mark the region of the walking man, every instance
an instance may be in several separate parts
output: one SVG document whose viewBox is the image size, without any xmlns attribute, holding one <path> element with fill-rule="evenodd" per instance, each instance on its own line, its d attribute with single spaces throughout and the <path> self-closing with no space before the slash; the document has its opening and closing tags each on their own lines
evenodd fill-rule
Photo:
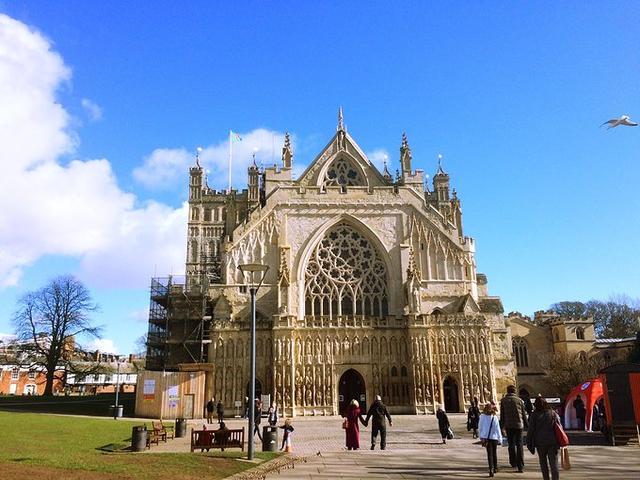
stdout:
<svg viewBox="0 0 640 480">
<path fill-rule="evenodd" d="M 215 403 L 215 401 L 213 397 L 207 402 L 206 406 L 207 418 L 207 423 L 210 424 L 213 422 L 213 414 Z"/>
<path fill-rule="evenodd" d="M 262 440 L 262 436 L 260 432 L 261 415 L 262 407 L 262 402 L 257 398 L 255 399 L 254 416 L 254 430 L 253 435 L 254 437 L 256 432 L 261 442 Z"/>
<path fill-rule="evenodd" d="M 374 450 L 378 431 L 380 434 L 380 449 L 385 451 L 386 445 L 386 423 L 385 416 L 389 422 L 389 426 L 392 427 L 392 420 L 385 405 L 383 404 L 380 396 L 376 395 L 375 401 L 373 402 L 368 411 L 365 421 L 365 425 L 369 425 L 369 419 L 372 418 L 371 446 L 371 450 Z"/>
<path fill-rule="evenodd" d="M 518 470 L 519 473 L 523 473 L 524 468 L 523 449 L 522 432 L 528 425 L 527 417 L 524 402 L 516 394 L 516 387 L 510 384 L 507 388 L 507 393 L 502 399 L 500 403 L 500 427 L 505 430 L 508 442 L 508 448 L 510 465 Z"/>
<path fill-rule="evenodd" d="M 224 418 L 224 405 L 223 405 L 221 400 L 219 400 L 216 407 L 216 410 L 218 418 L 218 423 L 222 425 Z"/>
<path fill-rule="evenodd" d="M 585 424 L 586 410 L 585 405 L 579 394 L 578 394 L 576 399 L 573 402 L 573 406 L 575 410 L 576 414 L 576 418 L 578 423 L 578 430 L 585 430 Z"/>
</svg>

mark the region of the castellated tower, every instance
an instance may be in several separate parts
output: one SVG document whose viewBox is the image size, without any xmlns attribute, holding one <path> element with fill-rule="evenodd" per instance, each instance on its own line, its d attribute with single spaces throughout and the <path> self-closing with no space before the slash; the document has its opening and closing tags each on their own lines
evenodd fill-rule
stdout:
<svg viewBox="0 0 640 480">
<path fill-rule="evenodd" d="M 148 367 L 163 370 L 202 370 L 206 372 L 205 396 L 222 400 L 229 408 L 246 397 L 249 375 L 249 296 L 246 281 L 237 266 L 251 262 L 270 266 L 257 297 L 257 391 L 276 401 L 285 415 L 328 415 L 340 413 L 353 398 L 366 407 L 378 393 L 394 413 L 433 413 L 440 404 L 449 412 L 465 411 L 474 395 L 482 401 L 495 400 L 515 378 L 510 335 L 506 326 L 500 299 L 489 295 L 486 276 L 476 271 L 474 240 L 463 235 L 461 199 L 450 188 L 450 179 L 439 161 L 431 190 L 425 186 L 423 171 L 412 169 L 413 155 L 406 134 L 401 139 L 398 174 L 394 179 L 386 168 L 379 172 L 348 132 L 340 112 L 336 133 L 297 179 L 292 178 L 294 157 L 290 137 L 286 135 L 281 164 L 260 170 L 254 162 L 248 170 L 248 190 L 219 192 L 209 189 L 198 159 L 190 171 L 189 216 L 187 228 L 185 276 L 153 281 Z"/>
</svg>

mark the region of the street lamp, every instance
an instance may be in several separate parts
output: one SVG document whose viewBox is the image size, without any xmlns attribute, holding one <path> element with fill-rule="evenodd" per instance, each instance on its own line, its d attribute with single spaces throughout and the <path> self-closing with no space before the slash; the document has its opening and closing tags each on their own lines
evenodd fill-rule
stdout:
<svg viewBox="0 0 640 480">
<path fill-rule="evenodd" d="M 119 387 L 120 363 L 120 359 L 118 356 L 117 360 L 117 364 L 116 385 L 115 398 L 114 415 L 114 419 L 118 419 L 119 401 Z"/>
<path fill-rule="evenodd" d="M 267 265 L 254 263 L 238 265 L 238 269 L 242 272 L 246 281 L 248 275 L 251 304 L 250 350 L 250 392 L 248 410 L 249 419 L 248 420 L 249 435 L 248 450 L 248 460 L 253 460 L 254 456 L 254 444 L 253 439 L 255 424 L 255 396 L 256 364 L 255 360 L 256 350 L 256 341 L 255 337 L 256 329 L 256 294 L 264 279 L 269 268 Z M 258 274 L 259 281 L 256 285 L 256 274 Z"/>
</svg>

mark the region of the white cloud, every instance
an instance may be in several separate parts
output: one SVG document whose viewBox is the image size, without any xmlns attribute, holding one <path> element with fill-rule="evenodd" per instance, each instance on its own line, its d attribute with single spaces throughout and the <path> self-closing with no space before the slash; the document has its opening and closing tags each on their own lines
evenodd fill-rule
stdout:
<svg viewBox="0 0 640 480">
<path fill-rule="evenodd" d="M 97 104 L 91 100 L 84 97 L 81 101 L 81 105 L 85 110 L 89 117 L 91 121 L 97 121 L 101 120 L 103 115 L 102 108 Z"/>
<path fill-rule="evenodd" d="M 2 171 L 0 178 L 0 287 L 18 284 L 24 269 L 45 255 L 70 255 L 81 259 L 81 276 L 93 285 L 120 287 L 133 286 L 146 286 L 155 266 L 158 272 L 177 271 L 184 262 L 186 219 L 186 206 L 176 209 L 153 201 L 138 207 L 135 195 L 121 190 L 109 161 L 104 159 L 82 161 L 75 160 L 65 165 L 60 162 L 61 155 L 73 153 L 75 134 L 70 128 L 70 116 L 55 98 L 57 89 L 70 79 L 70 71 L 45 38 L 25 25 L 0 13 L 0 167 Z"/>
<path fill-rule="evenodd" d="M 94 339 L 85 347 L 89 351 L 93 351 L 97 350 L 102 353 L 113 354 L 118 354 L 117 348 L 114 343 L 112 339 Z"/>
<path fill-rule="evenodd" d="M 284 142 L 284 133 L 263 128 L 259 128 L 248 132 L 240 132 L 241 141 L 232 143 L 232 185 L 236 188 L 246 188 L 247 180 L 247 170 L 253 161 L 253 154 L 256 154 L 256 165 L 268 167 L 274 164 L 281 165 L 281 153 Z M 189 166 L 195 164 L 195 151 L 191 153 L 182 148 L 162 148 L 154 150 L 144 161 L 143 165 L 133 170 L 133 177 L 140 183 L 149 188 L 160 189 L 186 187 L 187 178 L 186 174 Z M 219 190 L 228 188 L 229 140 L 227 138 L 204 148 L 200 154 L 200 163 L 207 172 L 207 180 L 210 187 Z M 295 152 L 296 138 L 292 136 L 292 146 Z"/>
<path fill-rule="evenodd" d="M 381 173 L 384 168 L 384 163 L 386 159 L 388 168 L 391 173 L 391 167 L 390 165 L 391 157 L 386 149 L 380 148 L 381 149 L 376 149 L 370 152 L 366 153 L 368 159 L 378 168 Z"/>
<path fill-rule="evenodd" d="M 149 156 L 145 158 L 143 165 L 134 169 L 132 174 L 136 181 L 149 188 L 159 189 L 175 187 L 180 177 L 186 178 L 186 174 L 188 166 L 193 161 L 193 157 L 186 149 L 178 149 L 160 148 L 153 151 Z"/>
</svg>

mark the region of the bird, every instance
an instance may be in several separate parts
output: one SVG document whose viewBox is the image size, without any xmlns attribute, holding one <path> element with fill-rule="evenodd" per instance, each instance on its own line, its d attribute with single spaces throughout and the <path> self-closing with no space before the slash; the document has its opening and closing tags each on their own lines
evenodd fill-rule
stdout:
<svg viewBox="0 0 640 480">
<path fill-rule="evenodd" d="M 609 125 L 607 129 L 610 129 L 616 127 L 620 125 L 631 126 L 638 126 L 638 123 L 636 122 L 631 121 L 629 116 L 627 115 L 623 115 L 619 118 L 615 119 L 611 119 L 605 122 L 601 125 L 601 127 L 608 124 Z"/>
</svg>

